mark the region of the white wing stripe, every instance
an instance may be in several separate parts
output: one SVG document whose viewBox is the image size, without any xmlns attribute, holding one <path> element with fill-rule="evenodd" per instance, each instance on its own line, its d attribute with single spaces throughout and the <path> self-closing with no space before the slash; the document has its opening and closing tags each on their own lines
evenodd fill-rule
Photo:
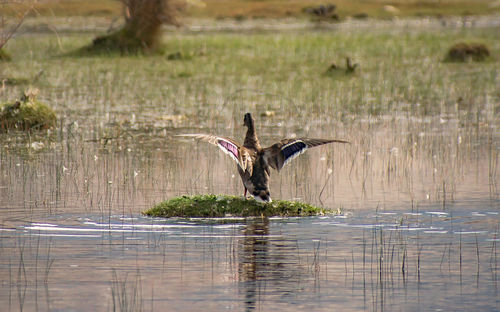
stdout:
<svg viewBox="0 0 500 312">
<path fill-rule="evenodd" d="M 293 160 L 294 159 L 303 153 L 307 150 L 307 147 L 301 150 L 301 151 L 296 153 L 292 155 L 284 162 L 283 167 Z"/>
<path fill-rule="evenodd" d="M 285 162 L 283 163 L 283 167 L 308 149 L 307 144 L 301 140 L 297 140 L 292 142 L 285 145 L 281 148 L 282 153 L 285 158 Z M 288 153 L 287 148 L 292 146 L 293 145 L 301 145 L 298 150 L 297 150 L 293 152 L 289 155 L 285 154 L 285 150 Z"/>
<path fill-rule="evenodd" d="M 237 146 L 231 142 L 220 138 L 218 138 L 217 145 L 223 152 L 227 154 L 234 160 L 239 164 L 239 162 L 238 155 L 239 155 Z"/>
</svg>

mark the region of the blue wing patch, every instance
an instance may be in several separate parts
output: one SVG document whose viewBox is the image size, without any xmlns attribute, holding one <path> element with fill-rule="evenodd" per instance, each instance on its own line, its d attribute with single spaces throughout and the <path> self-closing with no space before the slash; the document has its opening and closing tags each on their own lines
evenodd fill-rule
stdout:
<svg viewBox="0 0 500 312">
<path fill-rule="evenodd" d="M 302 141 L 299 140 L 288 144 L 281 148 L 281 152 L 284 158 L 284 164 L 291 160 L 299 155 L 307 149 L 307 145 Z"/>
</svg>

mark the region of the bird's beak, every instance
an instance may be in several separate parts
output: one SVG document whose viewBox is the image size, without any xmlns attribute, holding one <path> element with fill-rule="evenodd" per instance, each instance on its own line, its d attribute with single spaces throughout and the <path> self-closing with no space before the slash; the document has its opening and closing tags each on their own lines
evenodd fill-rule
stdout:
<svg viewBox="0 0 500 312">
<path fill-rule="evenodd" d="M 259 196 L 254 196 L 254 198 L 257 202 L 266 203 L 271 203 L 272 201 L 272 199 L 270 197 L 266 200 L 263 199 Z"/>
</svg>

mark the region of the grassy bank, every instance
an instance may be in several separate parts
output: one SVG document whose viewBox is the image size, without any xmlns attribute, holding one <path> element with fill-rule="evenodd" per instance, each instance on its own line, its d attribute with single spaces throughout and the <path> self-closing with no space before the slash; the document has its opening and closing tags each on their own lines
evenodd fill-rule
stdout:
<svg viewBox="0 0 500 312">
<path fill-rule="evenodd" d="M 334 116 L 391 114 L 398 112 L 419 116 L 439 114 L 451 114 L 461 118 L 461 111 L 472 113 L 486 109 L 491 111 L 483 117 L 490 116 L 494 107 L 485 104 L 498 97 L 498 76 L 500 44 L 497 38 L 498 28 L 444 28 L 438 32 L 431 29 L 392 29 L 320 31 L 235 34 L 231 33 L 167 34 L 165 38 L 166 55 L 117 57 L 110 56 L 78 57 L 63 56 L 91 42 L 94 35 L 85 34 L 20 36 L 5 48 L 16 57 L 3 70 L 2 77 L 32 83 L 42 90 L 46 101 L 64 113 L 87 122 L 108 116 L 121 121 L 129 120 L 133 112 L 136 121 L 151 124 L 172 125 L 187 121 L 206 126 L 235 117 L 239 120 L 241 111 L 273 111 L 275 120 L 287 120 L 292 116 L 302 122 L 296 112 L 307 111 L 307 118 Z M 444 61 L 449 47 L 460 41 L 485 43 L 491 51 L 491 57 L 482 62 L 457 63 Z M 12 84 L 0 96 L 2 102 L 14 99 L 22 92 L 27 84 Z M 347 73 L 344 69 L 346 56 L 359 65 L 353 73 Z M 336 64 L 340 70 L 330 71 L 331 64 Z M 93 117 L 82 116 L 80 112 L 88 112 Z"/>
</svg>

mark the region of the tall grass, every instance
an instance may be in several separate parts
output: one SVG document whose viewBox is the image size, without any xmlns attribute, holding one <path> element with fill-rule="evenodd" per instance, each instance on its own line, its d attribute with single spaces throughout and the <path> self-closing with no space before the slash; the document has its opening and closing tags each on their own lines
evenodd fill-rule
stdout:
<svg viewBox="0 0 500 312">
<path fill-rule="evenodd" d="M 92 109 L 99 113 L 109 112 L 113 118 L 118 112 L 126 113 L 135 112 L 140 121 L 149 120 L 159 114 L 185 113 L 207 117 L 219 117 L 226 119 L 237 116 L 227 113 L 238 108 L 275 110 L 284 118 L 303 110 L 314 116 L 343 116 L 350 113 L 377 115 L 394 111 L 413 115 L 448 114 L 458 115 L 457 105 L 474 114 L 494 100 L 498 66 L 496 58 L 484 63 L 459 64 L 442 62 L 448 46 L 459 40 L 482 40 L 490 45 L 494 56 L 499 49 L 495 35 L 496 29 L 444 29 L 440 31 L 356 31 L 336 32 L 262 33 L 241 35 L 220 33 L 210 34 L 169 34 L 166 39 L 170 53 L 181 52 L 190 58 L 172 61 L 164 57 L 84 58 L 59 57 L 60 53 L 74 49 L 89 41 L 90 35 L 62 36 L 60 50 L 55 36 L 19 37 L 10 48 L 11 53 L 18 55 L 18 59 L 2 72 L 4 76 L 29 78 L 44 70 L 39 83 L 44 89 L 43 95 L 64 111 Z M 341 63 L 347 55 L 360 64 L 359 73 L 332 78 L 325 73 L 331 63 Z M 3 99 L 15 96 L 24 86 L 20 86 L 2 94 Z M 491 106 L 484 113 L 491 114 Z"/>
</svg>

